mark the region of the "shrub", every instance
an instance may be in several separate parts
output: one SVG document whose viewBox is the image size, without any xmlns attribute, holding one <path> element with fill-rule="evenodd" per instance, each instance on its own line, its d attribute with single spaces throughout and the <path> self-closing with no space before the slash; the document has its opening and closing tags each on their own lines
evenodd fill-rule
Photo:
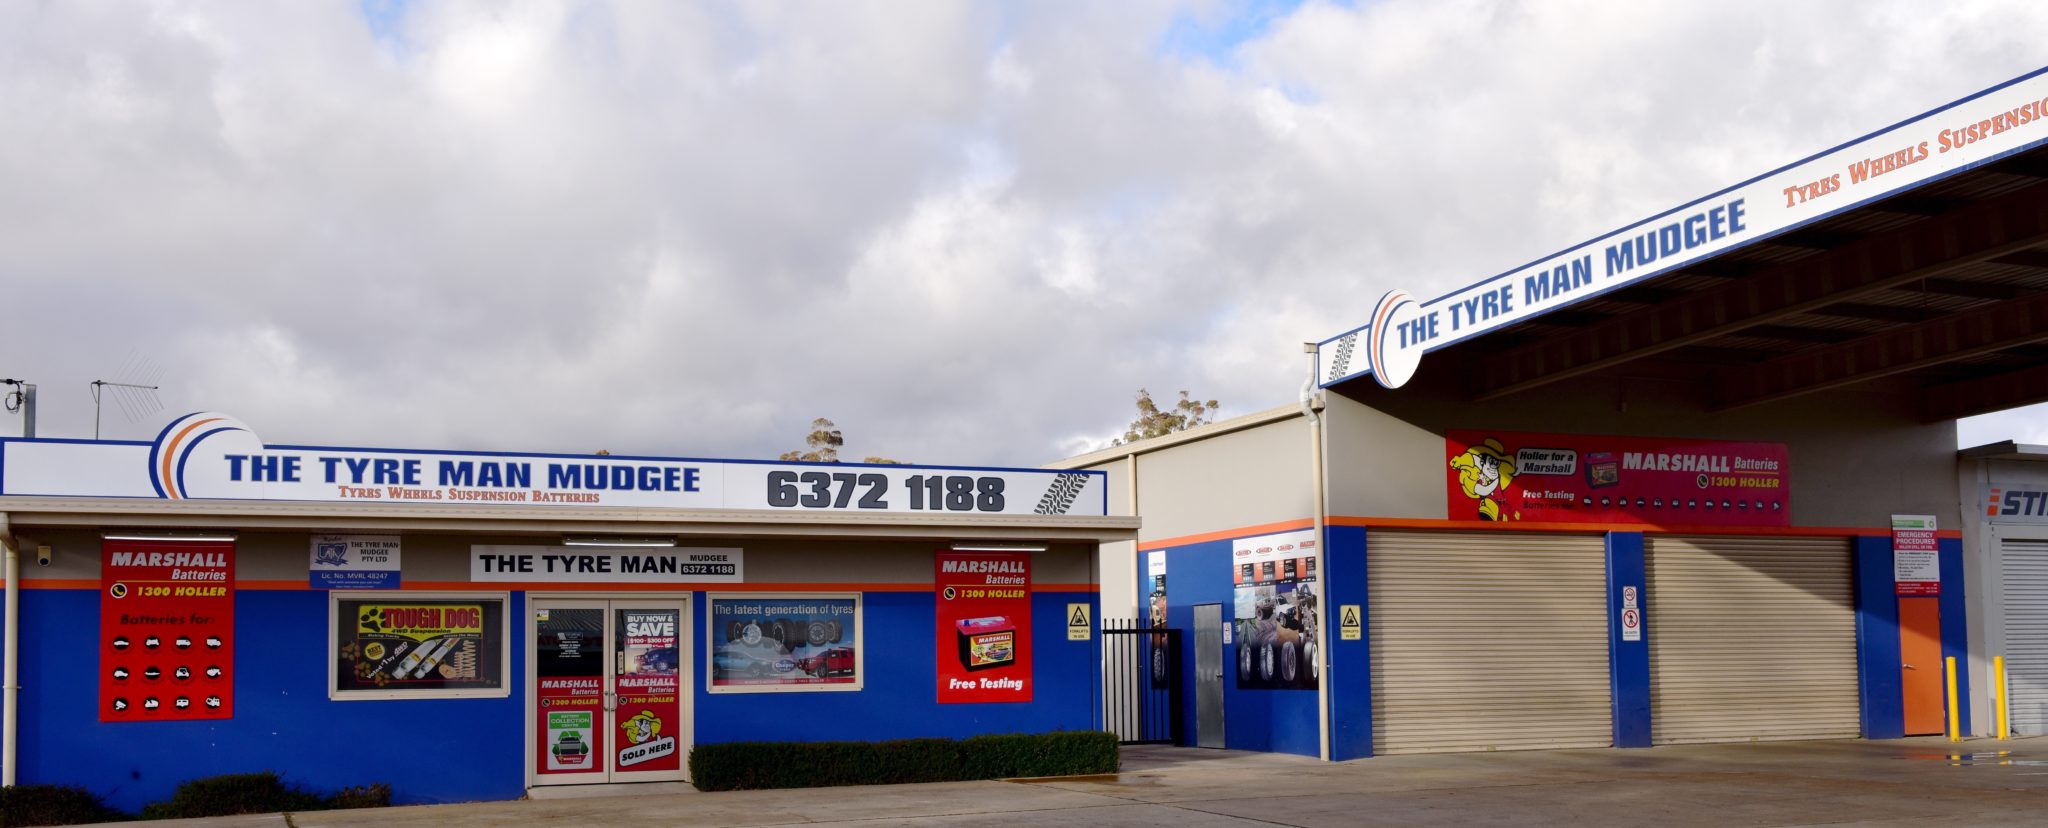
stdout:
<svg viewBox="0 0 2048 828">
<path fill-rule="evenodd" d="M 964 777 L 973 779 L 1075 775 L 1113 772 L 1119 768 L 1118 742 L 1113 734 L 1099 731 L 1068 731 L 1033 735 L 1023 734 L 988 735 L 972 737 L 963 742 Z"/>
<path fill-rule="evenodd" d="M 688 760 L 694 786 L 706 791 L 935 782 L 1026 776 L 1046 776 L 1112 772 L 1118 768 L 1117 746 L 1113 733 L 1075 731 L 1038 734 L 1014 734 L 973 737 L 965 740 L 915 739 L 874 742 L 738 742 L 695 746 Z"/>
<path fill-rule="evenodd" d="M 388 784 L 376 783 L 371 785 L 343 787 L 327 798 L 324 804 L 327 808 L 337 810 L 382 807 L 388 807 L 391 803 L 391 790 Z"/>
<path fill-rule="evenodd" d="M 106 806 L 99 795 L 78 787 L 55 785 L 23 785 L 0 788 L 0 826 L 11 828 L 19 826 L 69 825 L 124 820 L 127 815 Z"/>
<path fill-rule="evenodd" d="M 147 804 L 141 812 L 142 819 L 198 818 L 246 814 L 317 810 L 323 807 L 321 796 L 295 786 L 286 785 L 276 772 L 266 771 L 257 773 L 231 774 L 191 780 L 181 783 L 169 800 Z"/>
</svg>

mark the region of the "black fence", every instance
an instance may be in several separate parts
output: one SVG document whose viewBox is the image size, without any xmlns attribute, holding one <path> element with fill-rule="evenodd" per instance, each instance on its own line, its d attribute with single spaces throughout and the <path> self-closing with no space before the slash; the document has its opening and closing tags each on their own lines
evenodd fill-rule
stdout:
<svg viewBox="0 0 2048 828">
<path fill-rule="evenodd" d="M 1181 681 L 1180 630 L 1167 628 L 1140 628 L 1135 620 L 1104 619 L 1102 632 L 1105 663 L 1106 726 L 1125 744 L 1185 744 L 1182 712 L 1184 696 Z"/>
</svg>

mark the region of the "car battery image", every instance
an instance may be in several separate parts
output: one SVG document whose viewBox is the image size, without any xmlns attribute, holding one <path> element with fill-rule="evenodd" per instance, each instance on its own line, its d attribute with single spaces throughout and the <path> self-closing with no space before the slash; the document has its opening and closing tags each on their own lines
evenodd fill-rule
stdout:
<svg viewBox="0 0 2048 828">
<path fill-rule="evenodd" d="M 1016 627 L 1005 615 L 960 620 L 955 624 L 960 664 L 970 671 L 998 668 L 1014 664 L 1016 657 Z"/>
<path fill-rule="evenodd" d="M 1614 454 L 1607 452 L 1591 452 L 1584 456 L 1585 475 L 1588 485 L 1595 488 L 1617 485 L 1619 481 L 1619 463 Z"/>
</svg>

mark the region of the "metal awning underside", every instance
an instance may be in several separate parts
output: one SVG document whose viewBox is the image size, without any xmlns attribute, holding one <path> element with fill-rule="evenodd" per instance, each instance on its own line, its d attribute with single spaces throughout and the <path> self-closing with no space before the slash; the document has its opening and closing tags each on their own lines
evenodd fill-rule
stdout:
<svg viewBox="0 0 2048 828">
<path fill-rule="evenodd" d="M 1470 399 L 1481 401 L 1527 393 L 1568 378 L 1607 374 L 1692 380 L 1705 384 L 1705 407 L 1722 410 L 1879 381 L 1919 392 L 1922 419 L 1934 422 L 2048 401 L 2048 146 L 1953 175 L 1768 239 L 1744 245 L 1632 286 L 1588 299 L 1432 353 L 1427 370 L 1463 376 Z"/>
</svg>

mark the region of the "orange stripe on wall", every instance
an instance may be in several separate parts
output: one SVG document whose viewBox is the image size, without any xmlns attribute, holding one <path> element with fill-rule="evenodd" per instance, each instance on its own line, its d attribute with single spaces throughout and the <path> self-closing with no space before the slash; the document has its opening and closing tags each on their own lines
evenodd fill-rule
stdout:
<svg viewBox="0 0 2048 828">
<path fill-rule="evenodd" d="M 1228 530 L 1191 535 L 1152 541 L 1141 541 L 1136 549 L 1141 551 L 1220 540 L 1227 540 L 1250 536 L 1296 530 L 1313 527 L 1314 523 L 1313 519 L 1299 519 L 1251 526 Z"/>
<path fill-rule="evenodd" d="M 682 592 L 701 591 L 724 592 L 817 592 L 821 591 L 896 592 L 930 592 L 935 586 L 931 583 L 752 583 L 736 584 L 714 583 L 664 584 L 619 583 L 558 583 L 544 582 L 490 583 L 459 581 L 413 581 L 404 583 L 404 590 L 333 590 L 339 592 L 384 592 L 401 593 L 405 591 L 497 591 Z M 22 589 L 99 589 L 102 583 L 96 579 L 23 579 Z M 278 580 L 246 580 L 236 582 L 237 589 L 259 591 L 310 591 L 309 582 Z M 1091 593 L 1099 591 L 1099 585 L 1086 583 L 1046 583 L 1032 585 L 1033 592 L 1062 593 Z"/>
<path fill-rule="evenodd" d="M 1859 536 L 1888 537 L 1892 530 L 1882 527 L 1817 527 L 1703 526 L 1681 525 L 1658 526 L 1597 523 L 1561 523 L 1507 522 L 1348 516 L 1330 516 L 1327 525 L 1371 528 L 1590 533 L 1603 533 L 1613 531 L 1665 534 L 1752 536 L 1851 537 Z M 1141 542 L 1137 548 L 1144 551 L 1309 528 L 1314 525 L 1312 519 L 1300 519 Z M 1940 530 L 1937 535 L 1943 538 L 1962 538 L 1961 530 Z"/>
</svg>

